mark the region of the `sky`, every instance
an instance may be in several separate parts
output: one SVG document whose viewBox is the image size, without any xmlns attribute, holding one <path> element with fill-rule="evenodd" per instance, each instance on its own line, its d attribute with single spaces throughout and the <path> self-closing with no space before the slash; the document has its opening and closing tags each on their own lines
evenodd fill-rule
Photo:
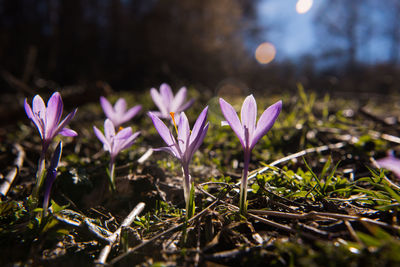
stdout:
<svg viewBox="0 0 400 267">
<path fill-rule="evenodd" d="M 279 61 L 287 59 L 295 60 L 299 57 L 305 54 L 315 55 L 319 44 L 315 35 L 314 18 L 320 7 L 324 4 L 324 0 L 261 0 L 258 9 L 258 15 L 261 25 L 266 25 L 265 38 L 263 41 L 272 43 L 276 49 L 276 55 L 274 60 Z M 391 47 L 385 38 L 375 36 L 369 40 L 368 44 L 359 50 L 358 59 L 363 62 L 369 64 L 374 64 L 380 62 L 384 62 L 390 59 L 389 51 Z M 386 19 L 386 13 L 378 9 L 370 11 L 370 21 L 376 25 L 385 25 Z M 296 13 L 296 4 L 298 1 L 313 2 L 311 9 L 307 12 L 303 14 Z"/>
<path fill-rule="evenodd" d="M 266 1 L 261 1 L 258 13 L 261 25 L 272 25 L 272 27 L 266 31 L 266 41 L 270 42 L 275 45 L 277 53 L 276 54 L 276 60 L 281 60 L 287 58 L 292 58 L 311 51 L 315 45 L 315 37 L 313 31 L 313 18 L 317 10 L 321 3 L 321 0 L 316 0 L 309 11 L 303 15 L 296 12 L 296 6 L 297 0 L 268 0 Z"/>
</svg>

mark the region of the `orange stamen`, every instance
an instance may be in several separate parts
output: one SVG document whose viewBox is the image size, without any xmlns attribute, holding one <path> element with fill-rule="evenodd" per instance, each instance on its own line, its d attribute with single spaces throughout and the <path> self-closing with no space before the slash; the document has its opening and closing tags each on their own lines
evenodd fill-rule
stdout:
<svg viewBox="0 0 400 267">
<path fill-rule="evenodd" d="M 173 121 L 176 132 L 178 135 L 178 130 L 176 124 L 174 115 L 175 113 L 174 112 L 170 112 L 170 115 Z"/>
<path fill-rule="evenodd" d="M 124 129 L 124 127 L 120 126 L 118 130 L 118 132 Z"/>
</svg>

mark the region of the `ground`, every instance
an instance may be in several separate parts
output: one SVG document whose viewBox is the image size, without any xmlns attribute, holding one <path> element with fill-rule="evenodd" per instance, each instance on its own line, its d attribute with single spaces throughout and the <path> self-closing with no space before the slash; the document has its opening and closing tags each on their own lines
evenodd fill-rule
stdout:
<svg viewBox="0 0 400 267">
<path fill-rule="evenodd" d="M 15 180 L 0 204 L 0 262 L 2 266 L 21 265 L 92 265 L 95 261 L 118 266 L 147 265 L 163 266 L 188 265 L 204 266 L 227 265 L 315 266 L 400 265 L 399 216 L 400 191 L 398 178 L 390 171 L 378 169 L 375 160 L 384 157 L 389 150 L 396 152 L 399 143 L 399 107 L 395 97 L 378 95 L 371 99 L 365 99 L 355 96 L 350 99 L 331 95 L 320 95 L 306 91 L 300 86 L 298 92 L 256 98 L 260 115 L 264 109 L 279 99 L 283 100 L 283 109 L 274 127 L 255 147 L 251 157 L 247 217 L 238 213 L 238 188 L 243 166 L 243 152 L 238 140 L 230 128 L 221 126 L 222 117 L 218 104 L 218 97 L 208 93 L 201 94 L 193 88 L 188 93 L 197 100 L 187 113 L 191 126 L 205 105 L 209 106 L 210 128 L 203 144 L 193 158 L 190 169 L 196 188 L 195 196 L 196 208 L 194 217 L 185 222 L 181 167 L 178 161 L 164 152 L 154 152 L 148 157 L 143 157 L 150 148 L 163 146 L 163 142 L 145 112 L 155 108 L 148 93 L 134 94 L 127 92 L 111 93 L 106 97 L 114 103 L 118 97 L 125 97 L 130 105 L 143 104 L 143 112 L 126 125 L 141 131 L 141 136 L 133 146 L 119 155 L 116 170 L 116 192 L 110 192 L 106 170 L 110 158 L 93 132 L 93 125 L 101 128 L 105 118 L 97 99 L 80 103 L 77 115 L 69 126 L 80 134 L 74 138 L 59 137 L 64 143 L 64 149 L 52 193 L 52 212 L 45 217 L 39 217 L 40 209 L 31 210 L 26 202 L 32 190 L 41 146 L 39 134 L 23 114 L 0 131 L 1 168 L 4 177 L 15 174 Z M 142 201 L 144 208 L 127 226 L 123 221 Z M 223 96 L 239 110 L 243 98 Z M 117 231 L 116 239 L 111 241 L 110 235 Z M 75 106 L 65 105 L 68 112 Z M 111 251 L 105 253 L 108 244 Z M 25 113 L 20 105 L 20 114 Z"/>
</svg>

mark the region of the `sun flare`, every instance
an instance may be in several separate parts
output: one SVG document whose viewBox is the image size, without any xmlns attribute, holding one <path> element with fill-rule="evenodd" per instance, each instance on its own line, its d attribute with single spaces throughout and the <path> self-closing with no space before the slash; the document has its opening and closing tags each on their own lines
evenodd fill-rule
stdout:
<svg viewBox="0 0 400 267">
<path fill-rule="evenodd" d="M 273 44 L 268 42 L 264 42 L 258 46 L 255 52 L 255 57 L 258 62 L 262 64 L 267 64 L 271 62 L 275 57 L 276 53 L 276 49 L 274 45 Z"/>
<path fill-rule="evenodd" d="M 299 0 L 296 4 L 296 12 L 300 14 L 304 14 L 308 12 L 311 8 L 313 4 L 313 0 Z"/>
</svg>

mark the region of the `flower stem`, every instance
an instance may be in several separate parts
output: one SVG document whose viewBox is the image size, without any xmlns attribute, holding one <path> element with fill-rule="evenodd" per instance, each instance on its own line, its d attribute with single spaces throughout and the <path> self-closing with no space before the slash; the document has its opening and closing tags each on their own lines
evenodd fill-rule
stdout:
<svg viewBox="0 0 400 267">
<path fill-rule="evenodd" d="M 239 211 L 241 215 L 246 216 L 247 214 L 247 183 L 248 173 L 250 158 L 250 151 L 245 151 L 244 156 L 244 166 L 241 184 L 240 191 L 239 210 Z"/>
<path fill-rule="evenodd" d="M 112 192 L 115 192 L 116 189 L 115 184 L 115 161 L 112 157 L 110 161 L 109 173 L 110 185 Z"/>
<path fill-rule="evenodd" d="M 182 166 L 184 177 L 183 185 L 184 191 L 184 195 L 186 207 L 186 215 L 187 219 L 191 218 L 194 214 L 195 205 L 194 204 L 194 186 L 190 175 L 188 166 Z"/>
<path fill-rule="evenodd" d="M 30 199 L 31 204 L 31 208 L 34 209 L 37 207 L 39 200 L 39 192 L 41 187 L 42 187 L 45 170 L 45 154 L 46 154 L 44 150 L 43 149 L 38 163 L 38 169 L 36 175 L 36 180 Z"/>
</svg>

